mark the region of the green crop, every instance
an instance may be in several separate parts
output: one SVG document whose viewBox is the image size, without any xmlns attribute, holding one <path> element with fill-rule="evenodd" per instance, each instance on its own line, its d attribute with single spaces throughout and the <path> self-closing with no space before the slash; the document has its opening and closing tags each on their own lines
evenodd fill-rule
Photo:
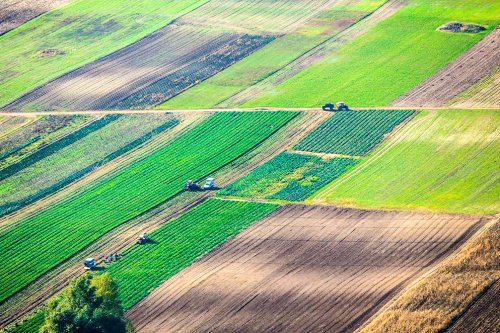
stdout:
<svg viewBox="0 0 500 333">
<path fill-rule="evenodd" d="M 215 114 L 168 145 L 154 152 L 108 179 L 99 182 L 84 191 L 76 193 L 65 200 L 20 221 L 12 228 L 0 235 L 0 301 L 6 299 L 41 275 L 94 241 L 117 226 L 157 206 L 182 191 L 184 182 L 188 179 L 198 180 L 208 176 L 258 145 L 298 114 L 289 112 L 223 112 Z"/>
<path fill-rule="evenodd" d="M 106 268 L 109 273 L 118 284 L 121 299 L 125 308 L 129 308 L 146 296 L 149 292 L 193 262 L 245 228 L 269 214 L 279 207 L 271 204 L 210 199 L 168 223 L 149 235 L 151 241 L 143 245 L 135 245 L 126 251 L 121 259 Z"/>
<path fill-rule="evenodd" d="M 334 158 L 329 160 L 325 160 L 319 157 L 284 152 L 274 158 L 234 183 L 220 190 L 217 195 L 225 196 L 252 197 L 292 201 L 300 201 L 305 199 L 324 186 L 338 177 L 355 164 L 356 160 L 345 158 Z"/>
<path fill-rule="evenodd" d="M 395 127 L 412 115 L 415 111 L 385 110 L 365 110 L 367 111 L 341 112 L 336 113 L 324 122 L 314 130 L 305 138 L 295 146 L 295 149 L 300 150 L 325 153 L 330 153 L 346 155 L 364 155 L 383 140 L 385 134 L 389 133 Z"/>
</svg>

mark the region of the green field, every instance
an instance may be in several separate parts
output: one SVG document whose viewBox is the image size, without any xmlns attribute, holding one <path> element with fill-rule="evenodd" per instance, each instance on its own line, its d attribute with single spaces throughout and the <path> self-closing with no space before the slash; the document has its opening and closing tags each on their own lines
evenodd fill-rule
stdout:
<svg viewBox="0 0 500 333">
<path fill-rule="evenodd" d="M 379 0 L 352 0 L 335 3 L 316 18 L 308 22 L 304 26 L 297 30 L 277 39 L 261 49 L 216 75 L 195 86 L 157 107 L 161 109 L 184 109 L 207 108 L 213 107 L 223 102 L 230 97 L 262 80 L 316 46 L 340 32 L 336 24 L 353 24 L 379 7 L 385 1 Z"/>
<path fill-rule="evenodd" d="M 149 235 L 151 241 L 143 246 L 135 245 L 124 252 L 123 258 L 107 267 L 106 271 L 118 282 L 120 294 L 124 307 L 128 309 L 144 297 L 152 290 L 199 258 L 255 222 L 277 209 L 277 205 L 262 203 L 240 202 L 223 200 L 209 199 L 158 229 Z"/>
<path fill-rule="evenodd" d="M 398 209 L 417 209 L 446 212 L 456 212 L 472 214 L 494 214 L 500 211 L 498 199 L 500 195 L 500 175 L 498 161 L 498 153 L 500 149 L 500 111 L 456 110 L 444 111 L 421 111 L 409 124 L 370 154 L 367 160 L 342 177 L 332 183 L 313 197 L 311 201 L 346 206 L 369 208 Z"/>
<path fill-rule="evenodd" d="M 265 94 L 243 105 L 247 107 L 267 106 L 294 107 L 316 107 L 327 101 L 334 100 L 342 100 L 357 106 L 377 106 L 386 105 L 432 75 L 472 46 L 500 23 L 500 3 L 488 0 L 413 0 L 393 16 L 383 21 L 371 30 L 335 52 L 321 62 L 306 69 L 297 75 L 272 89 L 267 90 Z M 445 33 L 435 30 L 440 26 L 451 21 L 473 22 L 484 25 L 488 28 L 487 32 L 476 34 Z"/>
<path fill-rule="evenodd" d="M 178 120 L 169 115 L 151 115 L 107 116 L 88 125 L 91 126 L 104 120 L 104 127 L 98 127 L 82 136 L 71 138 L 71 134 L 64 138 L 70 138 L 67 143 L 63 143 L 59 150 L 49 149 L 51 154 L 47 156 L 42 148 L 33 154 L 34 159 L 30 165 L 21 162 L 13 166 L 20 166 L 7 178 L 0 177 L 0 216 L 24 206 L 53 192 L 91 172 L 96 168 L 131 150 L 160 133 L 178 124 Z"/>
<path fill-rule="evenodd" d="M 302 201 L 311 195 L 319 189 L 338 177 L 351 167 L 356 164 L 356 160 L 345 158 L 336 158 L 325 160 L 319 157 L 283 152 L 271 160 L 235 182 L 219 191 L 217 195 L 224 196 L 228 196 L 258 198 L 292 201 Z"/>
<path fill-rule="evenodd" d="M 77 0 L 68 5 L 42 15 L 1 36 L 0 41 L 2 48 L 0 55 L 0 107 L 24 93 L 63 74 L 111 53 L 140 39 L 164 26 L 177 17 L 203 4 L 207 0 L 176 0 L 164 1 L 158 0 L 134 1 L 112 0 L 105 1 L 97 0 Z"/>
<path fill-rule="evenodd" d="M 252 112 L 238 113 L 224 112 L 215 114 L 168 145 L 154 152 L 115 175 L 71 196 L 65 200 L 20 221 L 13 227 L 0 235 L 0 260 L 3 264 L 0 268 L 0 301 L 4 300 L 46 272 L 117 226 L 162 203 L 182 191 L 184 182 L 188 179 L 198 180 L 210 175 L 225 165 L 233 161 L 265 140 L 298 114 L 283 112 Z"/>
<path fill-rule="evenodd" d="M 294 147 L 298 150 L 356 156 L 364 155 L 382 141 L 385 135 L 390 132 L 398 125 L 413 114 L 415 111 L 391 110 L 365 110 L 367 111 L 345 112 L 340 112 L 336 113 L 325 121 Z"/>
</svg>

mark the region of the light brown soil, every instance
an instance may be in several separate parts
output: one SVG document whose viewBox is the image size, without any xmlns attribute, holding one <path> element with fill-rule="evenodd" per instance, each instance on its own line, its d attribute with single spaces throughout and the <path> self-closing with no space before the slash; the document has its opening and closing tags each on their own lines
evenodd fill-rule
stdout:
<svg viewBox="0 0 500 333">
<path fill-rule="evenodd" d="M 498 281 L 490 287 L 476 302 L 472 304 L 464 314 L 451 328 L 446 331 L 449 333 L 460 333 L 464 332 L 485 333 L 491 333 L 500 330 L 500 317 L 498 313 L 500 306 L 500 281 Z"/>
<path fill-rule="evenodd" d="M 419 275 L 452 251 L 482 224 L 480 218 L 451 215 L 436 215 L 395 212 L 381 212 L 298 205 L 283 206 L 271 216 L 256 224 L 169 280 L 130 310 L 127 315 L 139 332 L 348 332 L 353 331 L 413 278 Z"/>
<path fill-rule="evenodd" d="M 120 226 L 101 238 L 89 247 L 70 258 L 63 264 L 47 273 L 21 292 L 0 305 L 0 328 L 5 327 L 17 321 L 38 307 L 49 298 L 66 286 L 70 280 L 84 273 L 81 267 L 82 260 L 90 255 L 96 258 L 100 258 L 115 252 L 120 252 L 126 247 L 135 242 L 138 236 L 144 231 L 151 232 L 170 220 L 215 193 L 212 192 L 202 192 L 200 193 L 184 193 L 165 203 L 159 207 Z M 286 148 L 297 143 L 315 127 L 324 120 L 327 115 L 323 113 L 304 113 L 275 134 L 273 138 L 242 157 L 216 174 L 217 182 L 222 186 L 230 183 L 271 159 Z M 77 193 L 86 187 L 90 183 L 100 177 L 112 175 L 144 154 L 165 144 L 172 138 L 170 134 L 169 138 L 164 137 L 136 152 L 134 156 L 125 156 L 111 165 L 98 170 L 75 184 L 55 194 L 50 198 L 38 202 L 18 213 L 14 219 L 18 220 L 22 217 L 33 213 L 47 205 L 51 205 L 65 198 L 71 193 Z M 193 118 L 193 113 L 189 113 L 184 117 L 190 117 L 175 128 L 179 134 L 178 127 L 182 126 L 184 130 L 202 118 L 202 113 Z"/>
<path fill-rule="evenodd" d="M 500 63 L 500 28 L 496 28 L 494 31 L 450 64 L 442 69 L 433 76 L 416 87 L 390 104 L 391 106 L 402 107 L 410 106 L 433 107 L 444 106 L 461 93 L 478 82 L 497 68 Z M 498 99 L 496 105 L 499 103 Z"/>
<path fill-rule="evenodd" d="M 68 3 L 71 0 L 3 0 L 0 6 L 0 35 L 5 33 L 46 12 Z"/>
</svg>

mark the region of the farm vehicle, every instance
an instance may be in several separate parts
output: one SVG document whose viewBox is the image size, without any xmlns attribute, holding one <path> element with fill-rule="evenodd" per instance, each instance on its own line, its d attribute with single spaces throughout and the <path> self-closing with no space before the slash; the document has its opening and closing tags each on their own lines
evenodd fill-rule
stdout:
<svg viewBox="0 0 500 333">
<path fill-rule="evenodd" d="M 137 243 L 137 244 L 142 245 L 147 243 L 148 241 L 148 234 L 146 233 L 142 233 L 139 237 Z"/>
<path fill-rule="evenodd" d="M 215 178 L 207 178 L 203 186 L 201 186 L 191 180 L 188 180 L 185 185 L 184 188 L 185 191 L 197 191 L 212 190 L 216 188 L 215 185 Z"/>
<path fill-rule="evenodd" d="M 94 258 L 86 258 L 84 261 L 84 269 L 87 270 L 92 270 L 96 268 L 97 268 L 97 264 Z"/>
<path fill-rule="evenodd" d="M 336 105 L 333 103 L 326 103 L 326 104 L 322 106 L 322 110 L 325 111 L 331 111 L 329 112 L 338 111 L 349 111 L 349 109 L 348 105 L 342 102 L 338 102 Z"/>
</svg>

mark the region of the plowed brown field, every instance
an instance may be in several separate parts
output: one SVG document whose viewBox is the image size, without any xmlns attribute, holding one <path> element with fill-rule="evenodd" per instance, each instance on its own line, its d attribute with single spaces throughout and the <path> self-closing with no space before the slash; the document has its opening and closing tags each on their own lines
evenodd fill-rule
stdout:
<svg viewBox="0 0 500 333">
<path fill-rule="evenodd" d="M 497 28 L 463 55 L 409 92 L 392 102 L 390 106 L 401 107 L 435 107 L 444 106 L 458 95 L 491 73 L 500 63 L 500 28 Z"/>
<path fill-rule="evenodd" d="M 0 7 L 0 35 L 5 33 L 42 14 L 47 11 L 51 10 L 69 2 L 69 0 L 42 0 L 44 1 L 36 0 L 2 0 Z"/>
<path fill-rule="evenodd" d="M 470 307 L 463 315 L 447 332 L 450 333 L 457 333 L 466 332 L 483 333 L 498 332 L 500 329 L 500 317 L 498 314 L 500 307 L 500 281 L 497 281 L 487 292 L 474 303 Z"/>
<path fill-rule="evenodd" d="M 322 332 L 326 331 L 343 332 L 353 331 L 412 279 L 447 255 L 483 224 L 479 217 L 357 210 L 296 205 L 283 207 L 274 214 L 258 223 L 171 279 L 130 310 L 127 315 L 139 332 Z"/>
</svg>

